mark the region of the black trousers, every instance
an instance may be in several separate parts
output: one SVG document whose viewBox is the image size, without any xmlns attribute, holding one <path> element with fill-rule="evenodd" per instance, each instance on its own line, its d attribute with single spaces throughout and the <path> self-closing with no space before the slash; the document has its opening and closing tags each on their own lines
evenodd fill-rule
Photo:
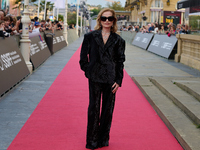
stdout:
<svg viewBox="0 0 200 150">
<path fill-rule="evenodd" d="M 94 81 L 89 80 L 89 100 L 88 115 L 87 134 L 87 141 L 86 148 L 95 148 L 99 147 L 108 146 L 109 142 L 109 136 L 112 119 L 114 107 L 115 99 L 115 94 L 112 93 L 112 86 L 111 84 L 92 82 Z M 101 98 L 102 96 L 102 103 L 101 112 L 100 114 Z"/>
</svg>

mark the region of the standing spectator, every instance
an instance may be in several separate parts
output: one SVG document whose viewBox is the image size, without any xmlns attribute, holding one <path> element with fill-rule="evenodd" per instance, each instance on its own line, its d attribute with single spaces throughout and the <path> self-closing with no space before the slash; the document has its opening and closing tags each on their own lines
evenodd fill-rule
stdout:
<svg viewBox="0 0 200 150">
<path fill-rule="evenodd" d="M 169 38 L 171 35 L 176 35 L 176 30 L 175 26 L 171 26 L 171 27 L 168 34 Z"/>
<path fill-rule="evenodd" d="M 148 31 L 144 25 L 143 28 L 141 30 L 142 33 L 148 33 Z"/>
<path fill-rule="evenodd" d="M 125 25 L 123 25 L 122 28 L 123 31 L 127 31 L 127 29 Z"/>
<path fill-rule="evenodd" d="M 46 30 L 50 30 L 52 26 L 51 25 L 50 19 L 47 19 L 45 26 L 46 24 Z"/>
<path fill-rule="evenodd" d="M 189 33 L 189 29 L 188 25 L 183 25 L 182 28 L 183 28 L 182 33 L 184 34 L 188 34 Z"/>
<path fill-rule="evenodd" d="M 38 17 L 34 17 L 34 21 L 35 23 L 38 22 Z M 35 27 L 35 24 L 34 25 Z"/>
<path fill-rule="evenodd" d="M 0 20 L 0 37 L 5 37 L 3 38 L 8 37 L 11 35 L 5 31 L 5 24 L 3 20 Z"/>
<path fill-rule="evenodd" d="M 132 31 L 133 29 L 132 25 L 129 25 L 128 27 L 128 31 Z"/>
<path fill-rule="evenodd" d="M 154 31 L 154 23 L 151 23 L 151 25 L 148 30 L 149 34 L 150 33 Z"/>
<path fill-rule="evenodd" d="M 18 33 L 22 33 L 22 29 L 21 16 L 18 16 L 17 18 L 16 29 Z"/>
<path fill-rule="evenodd" d="M 4 10 L 0 10 L 0 20 L 4 20 L 4 18 L 6 15 L 5 11 Z"/>
<path fill-rule="evenodd" d="M 5 28 L 4 28 L 6 32 L 11 34 L 12 30 L 12 27 L 10 25 L 10 18 L 8 17 L 4 17 Z"/>
<path fill-rule="evenodd" d="M 139 32 L 139 25 L 136 25 L 135 28 L 135 32 Z"/>
<path fill-rule="evenodd" d="M 164 25 L 162 24 L 161 23 L 158 27 L 158 33 L 161 34 L 165 34 Z"/>
<path fill-rule="evenodd" d="M 40 22 L 42 30 L 44 31 L 46 28 L 46 21 L 45 20 L 41 20 L 41 24 Z"/>
<path fill-rule="evenodd" d="M 177 24 L 176 33 L 177 34 L 182 34 L 181 24 Z"/>
<path fill-rule="evenodd" d="M 154 27 L 154 31 L 153 31 L 156 35 L 158 32 L 158 24 L 155 24 Z"/>
</svg>

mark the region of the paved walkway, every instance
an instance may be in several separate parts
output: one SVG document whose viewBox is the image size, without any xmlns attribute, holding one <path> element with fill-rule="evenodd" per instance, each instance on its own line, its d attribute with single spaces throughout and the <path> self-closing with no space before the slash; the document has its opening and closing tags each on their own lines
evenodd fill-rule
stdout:
<svg viewBox="0 0 200 150">
<path fill-rule="evenodd" d="M 67 47 L 56 53 L 51 57 L 30 76 L 21 83 L 11 91 L 0 99 L 0 150 L 6 150 L 7 148 L 18 133 L 35 108 L 58 75 L 71 57 L 81 44 L 83 39 L 83 36 L 76 41 Z M 147 76 L 150 77 L 169 77 L 200 78 L 200 71 L 195 70 L 182 64 L 174 62 L 173 60 L 168 60 L 139 48 L 128 44 L 126 46 L 126 57 L 125 68 L 130 76 L 139 77 Z"/>
</svg>

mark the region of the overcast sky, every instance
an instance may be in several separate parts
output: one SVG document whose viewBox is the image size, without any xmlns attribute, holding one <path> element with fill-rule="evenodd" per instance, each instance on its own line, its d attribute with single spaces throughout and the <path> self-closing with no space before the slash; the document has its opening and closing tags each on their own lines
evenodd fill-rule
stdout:
<svg viewBox="0 0 200 150">
<path fill-rule="evenodd" d="M 99 4 L 103 6 L 104 7 L 106 7 L 106 5 L 109 0 L 108 1 L 104 0 L 87 0 L 87 4 L 94 5 L 99 5 Z M 125 6 L 125 4 L 126 0 L 110 0 L 113 1 L 120 1 L 123 7 Z M 72 2 L 72 3 L 76 1 L 77 0 L 68 0 L 68 3 Z"/>
</svg>

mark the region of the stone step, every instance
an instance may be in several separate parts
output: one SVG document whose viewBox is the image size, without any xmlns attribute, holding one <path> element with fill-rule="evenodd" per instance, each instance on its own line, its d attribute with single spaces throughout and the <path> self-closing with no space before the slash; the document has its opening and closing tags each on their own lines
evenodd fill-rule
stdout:
<svg viewBox="0 0 200 150">
<path fill-rule="evenodd" d="M 172 82 L 170 79 L 162 78 L 155 78 L 157 79 L 150 78 L 150 81 L 169 98 L 187 115 L 197 126 L 200 126 L 200 105 L 199 101 L 198 101 L 192 96 L 181 89 L 174 84 Z"/>
<path fill-rule="evenodd" d="M 200 102 L 200 81 L 193 81 L 177 80 L 173 80 L 172 82 L 178 86 L 180 88 L 190 94 L 194 97 Z"/>
<path fill-rule="evenodd" d="M 157 113 L 169 129 L 174 136 L 185 150 L 196 150 L 200 149 L 200 141 L 199 143 L 200 135 L 200 129 L 197 128 L 189 118 L 185 115 L 180 108 L 179 108 L 165 95 L 151 82 L 150 81 L 148 77 L 134 77 L 133 80 L 137 85 L 140 89 L 146 98 Z"/>
</svg>

